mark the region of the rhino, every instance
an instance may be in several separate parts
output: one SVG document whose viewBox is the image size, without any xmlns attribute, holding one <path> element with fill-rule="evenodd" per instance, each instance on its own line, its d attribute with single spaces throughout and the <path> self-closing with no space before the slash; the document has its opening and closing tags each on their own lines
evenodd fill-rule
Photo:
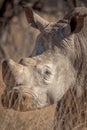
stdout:
<svg viewBox="0 0 87 130">
<path fill-rule="evenodd" d="M 63 98 L 68 91 L 69 90 L 75 90 L 76 97 L 79 98 L 84 94 L 87 88 L 87 16 L 87 8 L 85 7 L 78 7 L 69 12 L 68 14 L 61 19 L 55 22 L 49 22 L 45 20 L 37 14 L 27 5 L 28 6 L 23 6 L 25 13 L 25 14 L 30 25 L 36 29 L 38 29 L 40 32 L 36 40 L 35 48 L 30 56 L 26 58 L 22 58 L 19 62 L 19 63 L 16 62 L 11 59 L 4 60 L 2 64 L 2 74 L 3 80 L 6 86 L 6 87 L 1 97 L 1 100 L 3 107 L 20 111 L 29 111 L 43 108 L 48 106 L 57 102 L 57 113 L 58 111 L 59 103 Z M 54 129 L 56 130 L 56 126 Z"/>
</svg>

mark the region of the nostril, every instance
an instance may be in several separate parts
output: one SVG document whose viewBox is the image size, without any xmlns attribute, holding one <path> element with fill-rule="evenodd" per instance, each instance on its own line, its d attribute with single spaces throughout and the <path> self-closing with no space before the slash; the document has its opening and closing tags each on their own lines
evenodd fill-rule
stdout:
<svg viewBox="0 0 87 130">
<path fill-rule="evenodd" d="M 19 62 L 19 63 L 23 63 L 24 59 L 23 61 L 23 57 Z"/>
<path fill-rule="evenodd" d="M 23 58 L 18 62 L 24 66 L 27 66 L 28 65 L 28 61 L 27 63 L 26 58 Z"/>
<path fill-rule="evenodd" d="M 22 58 L 19 63 L 22 63 L 23 62 L 23 58 Z"/>
<path fill-rule="evenodd" d="M 11 59 L 6 59 L 8 60 L 4 60 L 2 63 L 2 65 L 14 65 L 16 63 Z"/>
<path fill-rule="evenodd" d="M 2 64 L 3 67 L 6 67 L 8 63 L 8 60 L 4 60 Z"/>
<path fill-rule="evenodd" d="M 2 68 L 6 69 L 8 66 L 9 68 L 9 66 L 12 61 L 11 59 L 6 59 L 8 60 L 4 60 L 2 63 Z"/>
<path fill-rule="evenodd" d="M 9 74 L 7 74 L 9 70 L 8 61 L 9 60 L 4 60 L 2 64 L 2 73 L 3 81 L 7 76 Z"/>
</svg>

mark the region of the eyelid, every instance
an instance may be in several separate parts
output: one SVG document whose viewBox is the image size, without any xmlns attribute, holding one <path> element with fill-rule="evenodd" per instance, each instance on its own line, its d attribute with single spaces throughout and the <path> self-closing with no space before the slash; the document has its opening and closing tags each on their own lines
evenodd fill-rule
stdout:
<svg viewBox="0 0 87 130">
<path fill-rule="evenodd" d="M 47 69 L 52 75 L 53 73 L 53 71 L 51 66 L 49 65 L 45 65 L 41 66 L 43 65 L 39 65 L 36 67 L 37 71 L 41 74 L 45 74 L 44 73 Z"/>
<path fill-rule="evenodd" d="M 51 71 L 51 70 L 50 66 L 47 66 L 47 65 L 43 67 L 45 71 L 46 69 L 50 71 Z"/>
</svg>

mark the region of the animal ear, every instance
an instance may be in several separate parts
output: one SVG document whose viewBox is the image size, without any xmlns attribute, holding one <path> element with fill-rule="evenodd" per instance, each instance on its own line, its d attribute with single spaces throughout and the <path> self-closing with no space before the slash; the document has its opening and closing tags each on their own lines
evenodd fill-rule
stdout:
<svg viewBox="0 0 87 130">
<path fill-rule="evenodd" d="M 41 32 L 45 27 L 45 26 L 49 24 L 50 23 L 39 16 L 39 15 L 34 12 L 33 11 L 29 6 L 23 6 L 23 7 L 25 11 L 26 16 L 28 21 L 31 25 L 31 26 L 40 30 Z"/>
<path fill-rule="evenodd" d="M 87 8 L 83 7 L 79 7 L 75 8 L 75 9 L 72 13 L 72 14 L 69 18 L 69 22 L 71 30 L 71 33 L 75 32 L 76 33 L 81 32 L 79 31 L 83 28 L 84 24 L 84 19 L 87 15 Z"/>
</svg>

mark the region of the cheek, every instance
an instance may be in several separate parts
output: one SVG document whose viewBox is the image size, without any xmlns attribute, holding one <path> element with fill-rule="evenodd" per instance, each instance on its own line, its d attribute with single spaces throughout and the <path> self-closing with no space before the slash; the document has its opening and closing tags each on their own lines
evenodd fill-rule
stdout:
<svg viewBox="0 0 87 130">
<path fill-rule="evenodd" d="M 38 103 L 37 102 L 37 107 L 40 108 L 47 106 L 50 104 L 49 99 L 47 93 L 47 89 L 39 87 L 35 87 L 34 89 L 33 87 L 33 91 L 35 95 L 35 99 Z"/>
<path fill-rule="evenodd" d="M 68 74 L 66 72 L 65 74 L 63 70 L 63 73 L 61 73 L 57 76 L 59 77 L 55 77 L 54 81 L 51 87 L 49 87 L 48 92 L 48 96 L 49 94 L 52 103 L 53 103 L 60 100 L 67 91 L 72 85 L 73 79 L 73 77 L 71 77 L 71 74 L 68 78 Z M 70 80 L 71 78 L 72 80 Z M 69 78 L 70 77 L 70 79 Z"/>
</svg>

